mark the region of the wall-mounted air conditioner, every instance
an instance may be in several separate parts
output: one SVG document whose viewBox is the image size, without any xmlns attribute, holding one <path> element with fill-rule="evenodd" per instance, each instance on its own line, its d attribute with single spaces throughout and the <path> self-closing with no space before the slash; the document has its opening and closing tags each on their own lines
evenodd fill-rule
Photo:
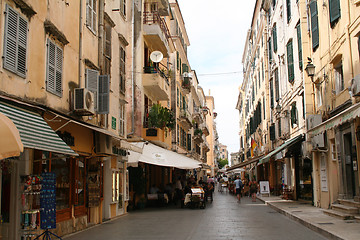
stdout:
<svg viewBox="0 0 360 240">
<path fill-rule="evenodd" d="M 352 94 L 355 96 L 360 96 L 360 74 L 358 75 L 357 75 L 352 79 L 351 90 Z"/>
<path fill-rule="evenodd" d="M 94 115 L 95 111 L 94 110 L 94 104 L 95 98 L 94 100 L 94 95 L 92 92 L 85 88 L 75 88 L 74 91 L 74 111 L 79 115 Z"/>
<path fill-rule="evenodd" d="M 95 147 L 96 146 L 95 152 L 98 154 L 112 154 L 112 137 L 108 135 L 97 132 L 96 131 L 95 137 L 96 143 Z"/>
</svg>

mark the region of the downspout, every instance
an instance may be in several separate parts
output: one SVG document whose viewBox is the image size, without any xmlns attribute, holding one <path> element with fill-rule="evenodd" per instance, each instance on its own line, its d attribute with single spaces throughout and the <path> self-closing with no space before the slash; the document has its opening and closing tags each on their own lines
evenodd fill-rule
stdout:
<svg viewBox="0 0 360 240">
<path fill-rule="evenodd" d="M 135 132 L 135 78 L 134 74 L 135 70 L 135 28 L 135 0 L 133 0 L 132 13 L 131 34 L 132 32 L 132 65 L 131 70 L 132 68 L 131 74 L 132 84 L 131 88 L 132 92 L 132 103 L 131 128 L 131 132 L 127 135 L 133 135 Z"/>
<path fill-rule="evenodd" d="M 81 63 L 82 59 L 82 0 L 80 0 L 79 18 L 79 54 L 78 71 L 79 76 L 78 81 L 79 79 L 78 85 L 80 89 L 81 87 L 81 81 L 82 69 L 81 71 L 82 65 Z"/>
</svg>

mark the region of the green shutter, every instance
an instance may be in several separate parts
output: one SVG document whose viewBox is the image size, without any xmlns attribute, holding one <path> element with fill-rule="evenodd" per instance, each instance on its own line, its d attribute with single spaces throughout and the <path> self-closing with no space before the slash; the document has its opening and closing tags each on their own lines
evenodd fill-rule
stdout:
<svg viewBox="0 0 360 240">
<path fill-rule="evenodd" d="M 337 21 L 341 16 L 340 5 L 340 1 L 338 0 L 329 0 L 329 6 L 330 21 L 331 27 L 333 27 Z"/>
<path fill-rule="evenodd" d="M 303 69 L 302 54 L 302 49 L 301 32 L 301 27 L 300 22 L 296 27 L 297 33 L 298 47 L 298 51 L 299 67 L 301 71 Z"/>
<path fill-rule="evenodd" d="M 313 0 L 310 4 L 311 19 L 311 23 L 312 41 L 312 46 L 314 52 L 319 45 L 319 37 L 318 18 L 318 14 L 317 5 L 317 1 Z"/>
<path fill-rule="evenodd" d="M 274 108 L 274 101 L 273 86 L 273 82 L 271 79 L 270 84 L 270 107 L 273 108 Z"/>
<path fill-rule="evenodd" d="M 288 71 L 288 81 L 291 83 L 293 83 L 294 79 L 294 71 L 293 54 L 293 45 L 291 40 L 287 45 L 287 55 Z"/>
<path fill-rule="evenodd" d="M 278 69 L 276 69 L 275 72 L 275 98 L 276 102 L 279 101 L 279 76 Z"/>
<path fill-rule="evenodd" d="M 268 52 L 269 56 L 269 61 L 273 60 L 272 59 L 272 55 L 271 42 L 271 38 L 269 38 L 268 44 L 269 48 Z"/>
<path fill-rule="evenodd" d="M 291 19 L 291 0 L 286 0 L 287 15 L 287 22 L 289 23 Z"/>
<path fill-rule="evenodd" d="M 274 25 L 272 33 L 273 35 L 273 44 L 274 52 L 277 52 L 277 30 L 276 25 Z"/>
</svg>

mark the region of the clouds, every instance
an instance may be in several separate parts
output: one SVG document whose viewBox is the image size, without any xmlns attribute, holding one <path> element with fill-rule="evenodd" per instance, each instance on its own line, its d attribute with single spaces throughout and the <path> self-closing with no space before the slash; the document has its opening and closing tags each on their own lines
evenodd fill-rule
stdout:
<svg viewBox="0 0 360 240">
<path fill-rule="evenodd" d="M 251 20 L 255 4 L 255 0 L 227 0 L 223 1 L 213 0 L 178 0 L 179 5 L 182 13 L 191 45 L 188 49 L 188 55 L 191 67 L 197 71 L 200 84 L 203 88 L 206 95 L 211 89 L 211 94 L 215 100 L 215 111 L 219 114 L 216 120 L 220 143 L 227 145 L 229 152 L 234 152 L 239 150 L 239 121 L 238 112 L 235 108 L 237 102 L 238 92 L 238 88 L 241 84 L 242 80 L 242 68 L 241 63 L 244 44 L 247 31 L 250 27 Z M 227 73 L 230 72 L 241 72 L 239 73 L 216 75 L 206 75 L 213 73 Z"/>
</svg>

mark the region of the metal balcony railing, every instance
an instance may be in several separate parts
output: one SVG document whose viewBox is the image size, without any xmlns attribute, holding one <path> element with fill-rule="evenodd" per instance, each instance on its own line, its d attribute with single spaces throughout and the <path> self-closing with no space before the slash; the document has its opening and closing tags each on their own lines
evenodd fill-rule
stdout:
<svg viewBox="0 0 360 240">
<path fill-rule="evenodd" d="M 153 24 L 157 24 L 161 27 L 160 28 L 164 34 L 167 39 L 171 37 L 170 32 L 165 22 L 161 17 L 158 12 L 150 12 L 146 11 L 145 10 L 144 15 L 143 23 L 149 25 Z"/>
<path fill-rule="evenodd" d="M 167 74 L 165 72 L 168 70 L 164 69 L 159 68 L 161 67 L 153 66 L 145 66 L 144 69 L 144 73 L 150 74 L 154 74 L 158 73 L 162 78 L 164 78 L 167 84 L 168 86 L 169 84 L 169 80 Z M 160 64 L 162 65 L 161 62 Z"/>
</svg>

